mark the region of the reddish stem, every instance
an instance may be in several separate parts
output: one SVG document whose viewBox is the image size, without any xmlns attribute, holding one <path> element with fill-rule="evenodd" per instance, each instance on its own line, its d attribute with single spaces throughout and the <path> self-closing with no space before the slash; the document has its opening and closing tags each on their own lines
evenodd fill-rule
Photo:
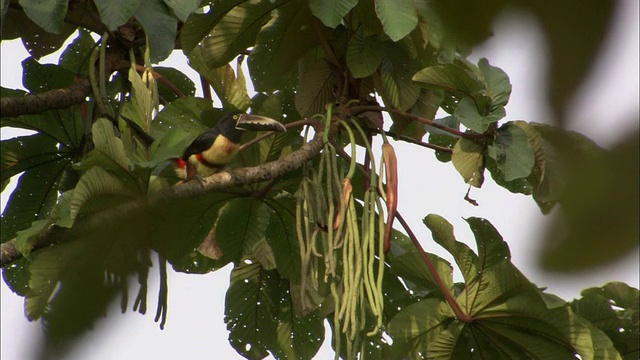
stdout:
<svg viewBox="0 0 640 360">
<path fill-rule="evenodd" d="M 465 323 L 469 323 L 473 321 L 473 317 L 463 311 L 453 296 L 440 277 L 435 267 L 420 244 L 417 238 L 399 212 L 396 212 L 396 217 L 403 227 L 412 241 L 414 245 L 419 251 L 424 261 L 447 302 L 453 311 L 457 318 L 459 320 Z"/>
<path fill-rule="evenodd" d="M 350 107 L 352 115 L 356 115 L 362 112 L 369 111 L 383 111 L 399 115 L 421 123 L 429 125 L 449 133 L 463 138 L 472 140 L 485 138 L 487 136 L 483 134 L 466 133 L 435 122 L 435 121 L 428 119 L 409 113 L 400 110 L 372 105 L 360 105 Z"/>
</svg>

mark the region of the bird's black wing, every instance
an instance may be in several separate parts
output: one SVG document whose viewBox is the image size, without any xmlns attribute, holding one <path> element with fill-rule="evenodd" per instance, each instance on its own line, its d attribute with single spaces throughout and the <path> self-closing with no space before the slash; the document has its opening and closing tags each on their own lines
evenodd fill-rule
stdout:
<svg viewBox="0 0 640 360">
<path fill-rule="evenodd" d="M 209 148 L 212 144 L 214 139 L 219 135 L 219 131 L 217 128 L 213 128 L 204 132 L 195 139 L 186 149 L 183 154 L 182 159 L 188 162 L 189 156 L 200 153 Z"/>
</svg>

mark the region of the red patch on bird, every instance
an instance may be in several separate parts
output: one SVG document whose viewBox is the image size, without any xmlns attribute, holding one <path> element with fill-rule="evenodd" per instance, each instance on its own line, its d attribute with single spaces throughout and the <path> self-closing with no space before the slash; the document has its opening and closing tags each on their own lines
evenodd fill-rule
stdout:
<svg viewBox="0 0 640 360">
<path fill-rule="evenodd" d="M 179 158 L 175 159 L 176 164 L 178 168 L 183 169 L 186 167 L 186 163 L 182 158 Z"/>
<path fill-rule="evenodd" d="M 207 165 L 209 164 L 207 160 L 204 157 L 202 153 L 197 153 L 196 156 L 197 161 L 203 164 Z"/>
</svg>

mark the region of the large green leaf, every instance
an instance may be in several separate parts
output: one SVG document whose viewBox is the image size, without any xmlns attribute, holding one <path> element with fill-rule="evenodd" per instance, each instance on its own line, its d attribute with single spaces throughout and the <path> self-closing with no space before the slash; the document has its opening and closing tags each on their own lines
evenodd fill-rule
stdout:
<svg viewBox="0 0 640 360">
<path fill-rule="evenodd" d="M 299 283 L 300 279 L 301 263 L 299 246 L 297 236 L 295 232 L 296 221 L 295 216 L 295 202 L 293 198 L 289 197 L 282 197 L 267 202 L 270 208 L 270 213 L 271 217 L 269 223 L 265 236 L 272 248 L 275 256 L 278 272 L 284 277 L 295 283 Z"/>
<path fill-rule="evenodd" d="M 413 76 L 413 80 L 431 88 L 443 89 L 458 95 L 464 95 L 474 100 L 474 103 L 479 112 L 486 113 L 486 105 L 489 103 L 490 99 L 484 95 L 485 87 L 483 83 L 471 71 L 464 67 L 456 64 L 445 64 L 427 67 L 419 71 Z"/>
<path fill-rule="evenodd" d="M 139 189 L 133 189 L 129 186 L 117 175 L 112 172 L 109 172 L 98 166 L 94 166 L 83 174 L 78 183 L 73 193 L 73 199 L 71 205 L 71 218 L 75 219 L 79 214 L 102 210 L 131 200 L 141 195 Z"/>
<path fill-rule="evenodd" d="M 586 319 L 608 336 L 625 360 L 629 360 L 638 358 L 640 347 L 637 340 L 640 335 L 639 306 L 639 290 L 623 283 L 613 282 L 598 288 L 589 288 L 582 291 L 582 298 L 572 301 L 571 306 L 576 314 Z"/>
<path fill-rule="evenodd" d="M 545 232 L 544 241 L 545 246 L 541 260 L 542 264 L 549 269 L 565 271 L 585 268 L 606 263 L 637 250 L 639 232 L 639 194 L 638 157 L 638 132 L 632 133 L 608 152 L 581 135 L 548 127 L 536 126 L 536 130 L 540 131 L 544 140 L 549 142 L 559 160 L 554 163 L 550 157 L 546 157 L 545 178 L 564 174 L 562 179 L 566 185 L 559 193 L 560 210 Z"/>
<path fill-rule="evenodd" d="M 180 21 L 186 22 L 190 14 L 194 12 L 198 7 L 201 1 L 202 0 L 163 0 L 165 4 L 171 8 L 173 12 Z"/>
<path fill-rule="evenodd" d="M 245 254 L 252 257 L 245 245 L 248 247 L 265 236 L 265 231 L 269 223 L 269 214 L 265 204 L 250 198 L 242 198 L 231 200 L 221 213 L 216 226 L 215 235 L 216 241 L 222 252 L 222 260 L 236 262 L 240 261 L 241 257 Z"/>
<path fill-rule="evenodd" d="M 209 7 L 209 11 L 203 14 L 197 13 L 192 14 L 185 23 L 180 33 L 180 40 L 183 50 L 186 55 L 189 55 L 194 48 L 201 42 L 203 38 L 209 34 L 212 30 L 229 11 L 236 6 L 247 1 L 245 0 L 214 0 L 216 1 L 209 1 L 214 5 Z"/>
<path fill-rule="evenodd" d="M 56 162 L 62 159 L 66 154 L 57 150 L 55 141 L 45 135 L 38 134 L 30 136 L 25 136 L 1 141 L 1 159 L 0 168 L 2 171 L 0 179 L 5 181 L 20 173 L 52 162 Z"/>
<path fill-rule="evenodd" d="M 223 107 L 229 107 L 245 111 L 250 106 L 250 99 L 247 92 L 246 83 L 241 67 L 238 67 L 239 71 L 237 75 L 233 69 L 229 64 L 225 64 L 217 68 L 210 68 L 205 62 L 201 48 L 197 48 L 189 53 L 190 66 L 195 69 L 198 73 L 208 81 L 222 102 Z"/>
<path fill-rule="evenodd" d="M 226 295 L 225 321 L 230 332 L 229 341 L 237 352 L 250 359 L 262 359 L 268 355 L 268 351 L 276 342 L 278 324 L 276 311 L 279 299 L 278 286 L 278 275 L 273 271 L 265 271 L 258 262 L 247 260 L 233 269 L 231 276 L 231 283 Z"/>
<path fill-rule="evenodd" d="M 59 159 L 50 161 L 39 166 L 30 169 L 23 174 L 20 179 L 17 187 L 11 195 L 2 214 L 2 229 L 1 234 L 3 243 L 9 240 L 19 231 L 30 227 L 33 221 L 40 219 L 46 219 L 54 205 L 58 196 L 59 184 L 65 170 L 69 165 L 68 159 Z"/>
<path fill-rule="evenodd" d="M 302 359 L 313 359 L 323 342 L 324 338 L 324 327 L 323 320 L 318 314 L 314 313 L 304 317 L 298 316 L 294 310 L 291 298 L 287 288 L 283 289 L 281 284 L 281 297 L 278 316 L 278 323 L 276 331 L 276 346 L 271 350 L 277 358 Z M 285 285 L 289 282 L 281 281 Z"/>
<path fill-rule="evenodd" d="M 543 294 L 520 273 L 510 262 L 509 249 L 499 234 L 487 220 L 476 218 L 467 219 L 476 239 L 478 254 L 474 254 L 467 246 L 456 241 L 450 224 L 436 214 L 425 217 L 425 223 L 432 230 L 435 240 L 453 254 L 465 277 L 465 287 L 456 300 L 464 312 L 472 316 L 472 321 L 464 322 L 456 318 L 448 304 L 438 299 L 428 299 L 403 308 L 389 323 L 388 332 L 394 341 L 390 354 L 394 357 L 408 356 L 412 357 L 468 359 L 510 359 L 521 358 L 524 354 L 527 358 L 552 359 L 572 358 L 577 353 L 583 358 L 621 359 L 612 343 L 602 332 L 575 315 L 567 304 L 555 300 L 549 295 Z"/>
<path fill-rule="evenodd" d="M 88 78 L 88 72 L 89 66 L 87 66 L 89 57 L 95 45 L 95 42 L 88 31 L 80 29 L 76 38 L 67 47 L 60 56 L 58 63 L 60 67 L 75 74 L 82 74 Z"/>
<path fill-rule="evenodd" d="M 309 117 L 319 113 L 323 113 L 326 104 L 332 102 L 333 96 L 333 89 L 335 80 L 329 67 L 325 61 L 321 60 L 310 66 L 302 73 L 297 91 L 295 95 L 295 105 L 298 112 L 303 116 Z"/>
<path fill-rule="evenodd" d="M 508 102 L 511 93 L 512 87 L 509 81 L 509 78 L 505 72 L 499 68 L 490 65 L 487 59 L 484 58 L 479 60 L 478 67 L 483 75 L 486 86 L 486 94 L 491 98 L 493 106 L 505 106 Z"/>
<path fill-rule="evenodd" d="M 115 30 L 120 26 L 125 24 L 131 17 L 139 6 L 142 0 L 95 0 L 96 6 L 100 14 L 101 21 L 111 30 Z"/>
<path fill-rule="evenodd" d="M 487 155 L 494 159 L 504 175 L 505 181 L 510 181 L 521 178 L 525 178 L 529 176 L 536 161 L 534 152 L 530 145 L 528 137 L 524 130 L 516 124 L 509 122 L 500 127 L 497 132 L 497 136 L 492 145 L 487 146 Z"/>
<path fill-rule="evenodd" d="M 31 20 L 47 32 L 58 34 L 63 31 L 64 18 L 68 8 L 68 1 L 64 0 L 20 0 L 19 3 L 23 10 Z"/>
<path fill-rule="evenodd" d="M 147 45 L 150 49 L 150 58 L 152 62 L 157 63 L 167 58 L 175 47 L 175 43 L 177 35 L 177 28 L 178 22 L 174 15 L 169 10 L 167 6 L 163 1 L 155 0 L 140 0 L 140 4 L 135 11 L 134 15 L 139 22 L 143 25 L 148 39 Z"/>
<path fill-rule="evenodd" d="M 191 79 L 178 69 L 169 67 L 154 67 L 153 70 L 159 74 L 170 83 L 180 90 L 185 97 L 191 97 L 195 96 L 195 92 L 196 90 L 195 85 Z M 164 101 L 170 102 L 180 97 L 179 95 L 169 88 L 162 82 L 158 82 L 158 90 L 161 97 Z"/>
<path fill-rule="evenodd" d="M 387 43 L 385 47 L 385 55 L 380 66 L 380 78 L 382 88 L 378 90 L 381 92 L 386 103 L 391 106 L 400 110 L 409 110 L 416 102 L 420 94 L 420 87 L 410 79 L 415 70 L 415 64 L 406 53 L 401 46 L 391 43 Z"/>
<path fill-rule="evenodd" d="M 539 2 L 522 3 L 526 8 L 531 10 L 541 26 L 546 39 L 549 52 L 549 70 L 546 76 L 549 90 L 545 91 L 560 124 L 564 121 L 572 103 L 572 98 L 579 87 L 584 84 L 585 79 L 603 50 L 603 45 L 614 24 L 613 20 L 622 6 L 619 2 L 592 0 L 588 2 L 576 0 L 546 4 Z M 580 37 L 580 42 L 575 40 L 578 33 Z"/>
<path fill-rule="evenodd" d="M 278 8 L 287 2 L 287 0 L 277 0 L 273 2 L 269 1 L 249 1 L 241 3 L 226 13 L 212 29 L 208 35 L 202 39 L 202 53 L 205 63 L 211 68 L 216 68 L 226 64 L 239 55 L 254 44 L 257 36 L 262 26 L 268 22 L 272 11 Z"/>
<path fill-rule="evenodd" d="M 149 229 L 151 236 L 153 248 L 170 261 L 176 270 L 188 272 L 192 269 L 208 270 L 224 266 L 230 260 L 220 261 L 216 264 L 209 264 L 208 269 L 200 268 L 198 263 L 194 263 L 203 258 L 196 256 L 198 247 L 207 237 L 211 232 L 221 208 L 236 196 L 222 192 L 214 192 L 204 195 L 177 199 L 168 203 L 160 201 L 147 210 L 148 219 L 153 219 L 153 228 Z M 238 251 L 242 250 L 242 241 L 238 241 Z M 146 215 L 142 220 L 148 221 Z M 202 271 L 193 271 L 199 273 Z"/>
<path fill-rule="evenodd" d="M 19 38 L 30 55 L 38 59 L 56 51 L 61 47 L 72 33 L 76 31 L 77 27 L 68 23 L 63 23 L 61 33 L 55 33 L 44 31 L 21 10 L 17 8 L 9 7 L 7 13 L 2 22 L 2 40 Z M 7 4 L 11 1 L 6 0 Z"/>
<path fill-rule="evenodd" d="M 503 107 L 499 107 L 486 116 L 481 115 L 472 99 L 465 97 L 460 100 L 454 114 L 459 121 L 469 129 L 478 133 L 484 133 L 490 126 L 498 121 L 506 115 L 505 111 Z"/>
<path fill-rule="evenodd" d="M 391 273 L 402 278 L 405 282 L 409 281 L 418 286 L 411 289 L 414 291 L 436 291 L 437 284 L 432 274 L 426 264 L 419 251 L 407 236 L 393 229 L 392 234 L 390 251 L 387 255 L 387 260 L 390 265 L 390 269 Z M 449 290 L 453 289 L 453 278 L 451 265 L 445 260 L 433 254 L 426 253 L 435 267 L 439 276 Z"/>
<path fill-rule="evenodd" d="M 302 1 L 291 1 L 279 8 L 275 16 L 260 32 L 257 37 L 255 46 L 251 52 L 248 63 L 251 77 L 256 90 L 268 92 L 280 89 L 290 80 L 293 71 L 297 68 L 296 63 L 308 50 L 317 45 L 318 39 L 312 32 L 313 27 L 308 25 L 314 20 L 306 3 Z"/>
<path fill-rule="evenodd" d="M 358 0 L 309 0 L 309 6 L 313 14 L 322 21 L 325 26 L 332 28 L 336 28 L 340 23 L 341 25 L 343 19 L 358 2 Z"/>
<path fill-rule="evenodd" d="M 395 42 L 399 41 L 409 34 L 418 25 L 418 16 L 416 8 L 411 0 L 376 0 L 375 3 L 376 14 L 382 23 L 385 33 Z"/>
<path fill-rule="evenodd" d="M 451 160 L 454 166 L 463 178 L 465 182 L 474 187 L 481 187 L 484 181 L 484 170 L 485 166 L 484 161 L 484 146 L 473 141 L 462 138 L 454 145 Z"/>
<path fill-rule="evenodd" d="M 382 42 L 377 35 L 366 36 L 363 27 L 359 27 L 353 34 L 348 45 L 346 57 L 346 61 L 350 71 L 355 78 L 362 78 L 372 75 L 378 68 L 382 60 L 383 51 L 381 47 L 383 43 Z"/>
</svg>

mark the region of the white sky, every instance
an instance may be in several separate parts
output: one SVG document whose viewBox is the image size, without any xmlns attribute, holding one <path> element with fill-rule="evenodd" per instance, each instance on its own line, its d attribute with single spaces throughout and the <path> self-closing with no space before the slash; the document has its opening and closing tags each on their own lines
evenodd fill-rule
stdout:
<svg viewBox="0 0 640 360">
<path fill-rule="evenodd" d="M 427 250 L 452 260 L 430 241 L 430 233 L 422 224 L 422 218 L 429 213 L 441 214 L 454 225 L 458 239 L 473 245 L 473 237 L 462 217 L 482 216 L 493 223 L 510 246 L 513 262 L 530 280 L 567 300 L 578 296 L 581 289 L 591 286 L 599 286 L 610 281 L 623 281 L 635 287 L 639 286 L 638 264 L 640 259 L 637 250 L 615 264 L 585 272 L 570 274 L 545 273 L 537 266 L 536 259 L 539 249 L 537 238 L 550 218 L 542 216 L 532 198 L 513 194 L 495 185 L 488 175 L 483 188 L 472 190 L 471 196 L 481 204 L 475 208 L 463 200 L 467 188 L 451 164 L 438 163 L 430 150 L 399 142 L 394 145 L 399 159 L 399 208 Z M 111 359 L 115 356 L 122 360 L 146 358 L 173 359 L 184 357 L 197 358 L 242 359 L 227 342 L 228 334 L 223 320 L 225 291 L 228 286 L 230 266 L 215 273 L 204 275 L 189 275 L 174 273 L 169 274 L 169 310 L 166 328 L 162 332 L 154 322 L 157 281 L 150 281 L 148 313 L 144 316 L 128 311 L 123 317 L 117 304 L 110 309 L 108 318 L 98 322 L 94 331 L 87 335 L 86 342 L 73 352 L 69 359 Z M 638 127 L 639 10 L 637 0 L 622 1 L 610 41 L 592 76 L 580 92 L 568 126 L 589 136 L 602 146 L 612 145 L 618 137 Z M 544 102 L 543 77 L 546 65 L 542 55 L 545 51 L 539 30 L 529 17 L 502 17 L 495 26 L 495 36 L 474 52 L 472 59 L 488 58 L 491 64 L 502 68 L 510 76 L 513 91 L 507 110 L 507 120 L 545 121 L 550 113 Z M 22 299 L 11 292 L 2 281 L 1 290 L 1 359 L 6 360 L 29 359 L 33 353 L 33 343 L 42 337 L 40 323 L 29 323 L 24 316 Z M 1 45 L 1 85 L 8 88 L 22 88 L 20 63 L 27 54 L 20 43 L 3 41 Z M 326 341 L 317 358 L 326 360 L 334 355 Z M 171 67 L 184 62 L 180 52 L 176 52 L 167 63 Z M 194 71 L 181 65 L 181 69 L 198 82 Z M 9 194 L 6 190 L 2 195 L 2 208 Z M 47 57 L 45 61 L 56 63 L 57 57 Z M 3 130 L 2 139 L 14 136 Z"/>
</svg>

